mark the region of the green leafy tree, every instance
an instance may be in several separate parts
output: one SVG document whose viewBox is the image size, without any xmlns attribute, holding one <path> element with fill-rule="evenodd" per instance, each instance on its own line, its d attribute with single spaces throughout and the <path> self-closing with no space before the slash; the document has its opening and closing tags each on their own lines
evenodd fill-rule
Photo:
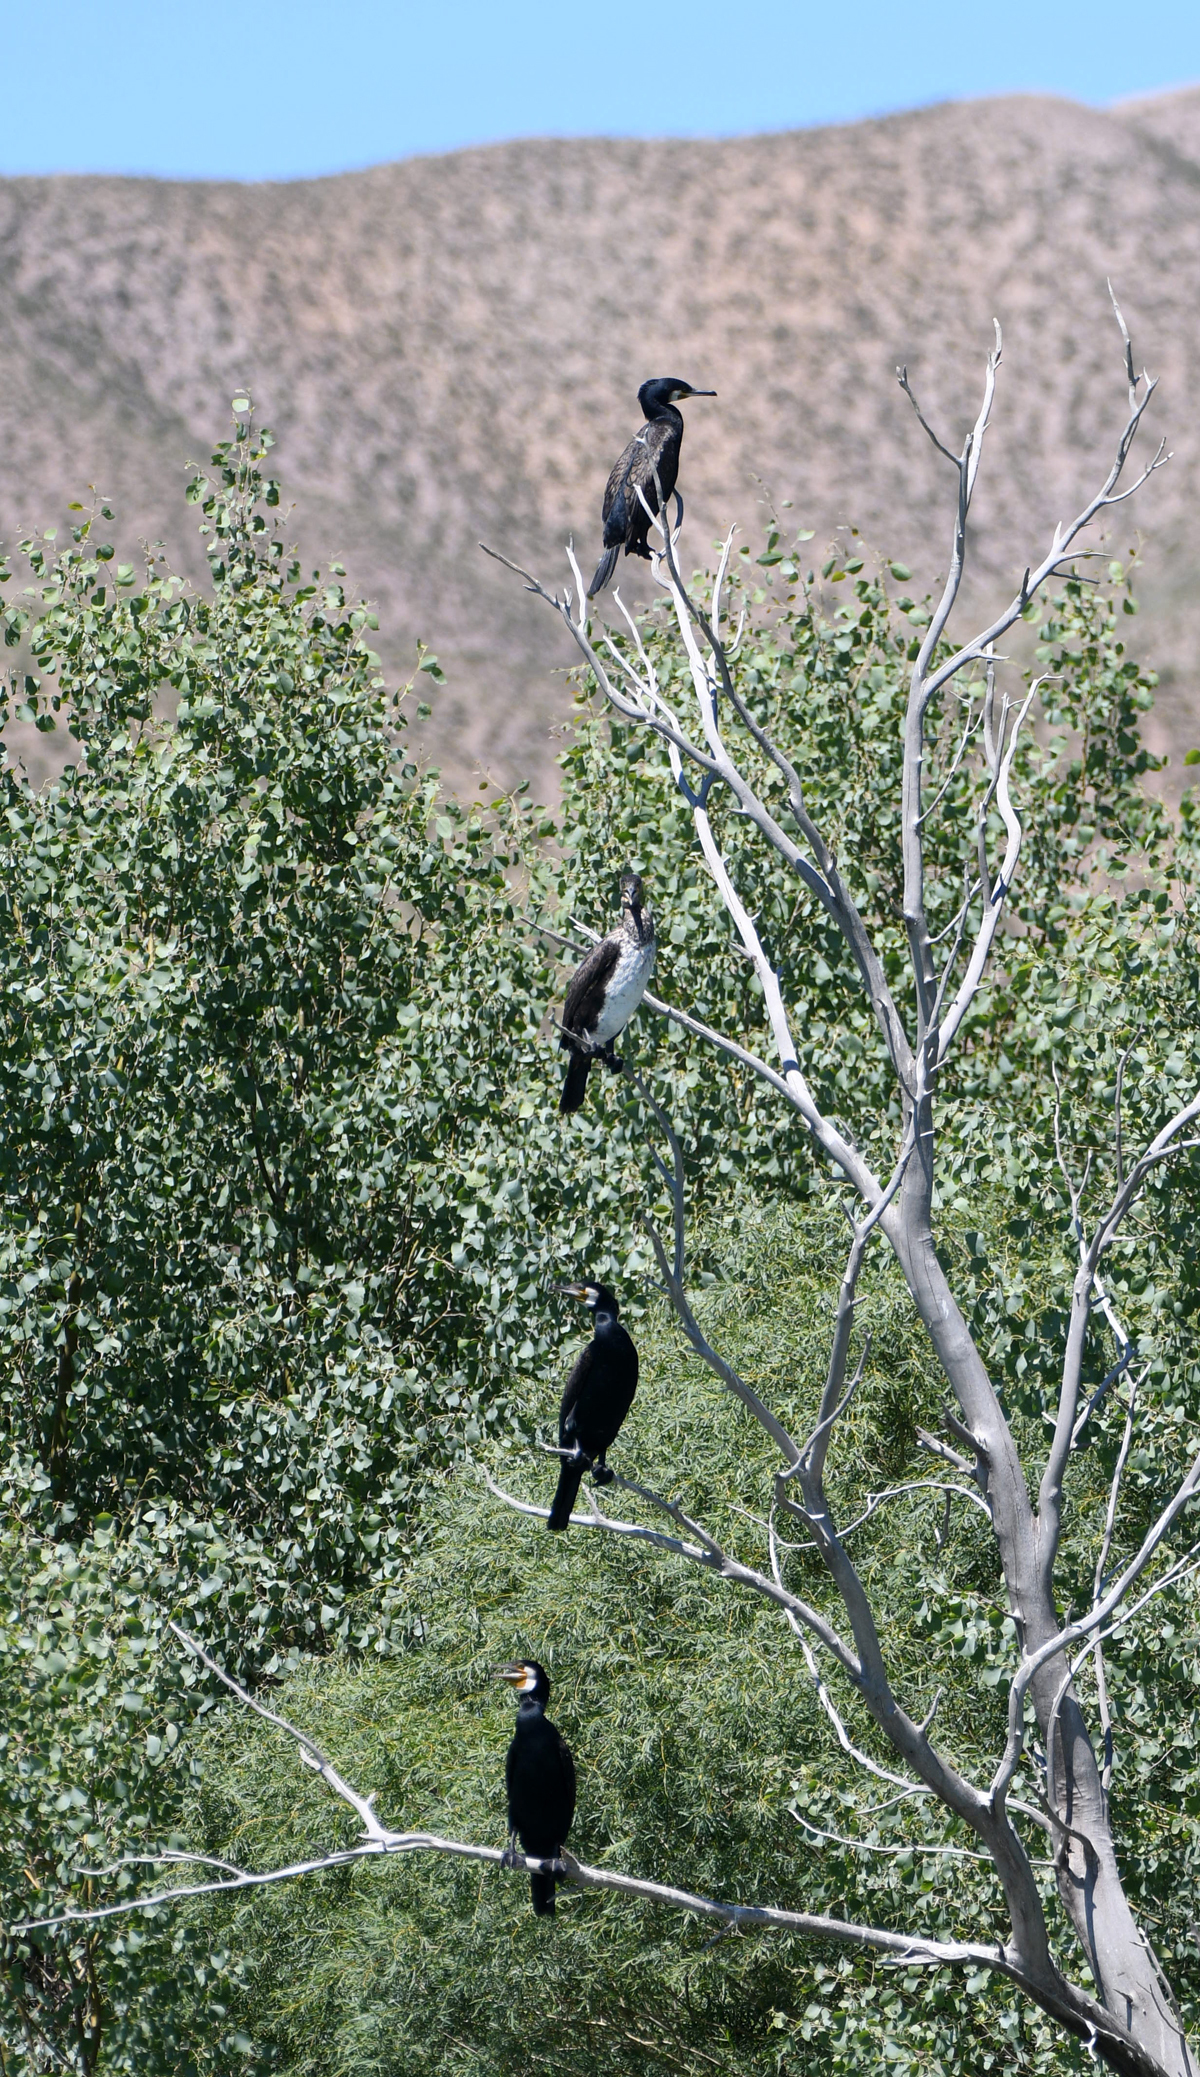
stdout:
<svg viewBox="0 0 1200 2077">
<path fill-rule="evenodd" d="M 623 1095 L 607 1086 L 556 1168 L 560 1235 L 581 1251 L 616 1206 L 625 1275 L 651 1258 L 692 1359 L 668 1355 L 664 1318 L 650 1321 L 653 1387 L 622 1444 L 639 1462 L 561 1545 L 537 1536 L 542 1480 L 485 1442 L 493 1499 L 436 1498 L 409 1581 L 423 1611 L 402 1664 L 309 1663 L 286 1705 L 304 1757 L 347 1807 L 344 1835 L 304 1802 L 267 1727 L 248 1749 L 228 1721 L 208 1742 L 208 1783 L 192 1813 L 206 1848 L 248 1872 L 173 1874 L 172 1884 L 222 1893 L 191 1907 L 220 1953 L 247 1895 L 269 1884 L 252 1975 L 221 1986 L 252 2053 L 295 2069 L 658 2066 L 852 2069 L 874 2053 L 901 2067 L 1060 2067 L 1090 2049 L 1122 2071 L 1181 2073 L 1196 1983 L 1187 1900 L 1193 1848 L 1179 1808 L 1195 1795 L 1187 1429 L 1194 1420 L 1196 979 L 1192 812 L 1177 832 L 1144 795 L 1137 723 L 1151 690 L 1122 646 L 1122 572 L 1100 591 L 1069 560 L 1080 528 L 1110 504 L 1147 400 L 1134 394 L 1113 474 L 991 628 L 963 646 L 947 640 L 996 363 L 982 414 L 958 462 L 958 524 L 947 593 L 933 610 L 892 598 L 856 555 L 825 570 L 853 599 L 826 619 L 776 528 L 760 563 L 719 577 L 746 613 L 737 644 L 662 543 L 667 613 L 599 648 L 571 596 L 555 603 L 618 721 L 587 720 L 568 759 L 559 908 L 545 917 L 546 872 L 529 861 L 536 914 L 563 938 L 605 921 L 596 862 L 646 869 L 661 913 L 664 1019 L 651 1028 Z M 586 1787 L 579 1830 L 561 1872 L 581 1890 L 551 1956 L 510 1932 L 516 1889 L 479 1885 L 501 1744 L 478 1705 L 485 1659 L 521 1646 L 552 1664 Z M 1027 686 L 1009 696 L 995 644 L 1019 618 L 1038 619 L 1045 730 L 1024 732 Z M 80 1907 L 85 1928 L 121 1922 L 145 1870 L 127 1864 Z M 546 1079 L 535 1052 L 520 1106 L 534 1138 Z M 311 1889 L 270 1882 L 298 1856 L 325 1874 Z M 748 1937 L 713 1947 L 677 1917 L 690 1915 Z M 648 1234 L 634 1192 L 640 1141 L 651 1185 Z M 589 1230 L 574 1185 L 583 1173 L 603 1214 Z M 531 1427 L 544 1399 L 512 1385 L 513 1408 Z M 751 1418 L 721 1428 L 717 1387 Z M 771 1191 L 792 1206 L 773 1226 L 760 1202 Z M 1041 617 L 1036 597 L 1058 577 L 1066 589 Z M 683 1214 L 703 1207 L 698 1249 Z"/>
<path fill-rule="evenodd" d="M 540 822 L 522 794 L 473 810 L 447 800 L 404 754 L 405 696 L 389 693 L 371 645 L 375 616 L 348 596 L 341 568 L 314 573 L 293 549 L 267 465 L 271 442 L 240 402 L 233 437 L 188 489 L 209 548 L 209 585 L 195 594 L 153 553 L 140 565 L 117 560 L 105 505 L 28 542 L 5 564 L 6 714 L 69 733 L 73 752 L 59 783 L 37 793 L 9 766 L 0 821 L 0 1081 L 0 1479 L 10 1524 L 0 1622 L 0 1830 L 5 1924 L 46 1912 L 76 1867 L 107 1865 L 133 1835 L 157 1846 L 177 1835 L 187 1767 L 163 1725 L 185 1732 L 203 1697 L 157 1649 L 171 1612 L 201 1626 L 229 1663 L 265 1676 L 342 1640 L 387 1651 L 414 1634 L 405 1580 L 430 1479 L 510 1423 L 513 1378 L 544 1375 L 562 1331 L 533 1301 L 545 1283 L 589 1260 L 609 1264 L 632 1155 L 628 1133 L 593 1130 L 589 1169 L 565 1175 L 539 1041 L 548 981 L 536 947 L 512 936 L 516 886 Z M 115 1930 L 107 1941 L 9 1947 L 13 2020 L 0 2019 L 3 2052 L 75 2056 L 85 2066 L 181 2069 L 177 2037 L 131 2015 L 173 1950 Z M 116 1673 L 133 1652 L 147 1672 L 142 1685 Z M 440 673 L 423 654 L 414 678 L 432 689 Z"/>
<path fill-rule="evenodd" d="M 1136 1886 L 1120 1865 L 1111 1748 L 1120 1678 L 1104 1644 L 1136 1636 L 1145 1608 L 1169 1606 L 1194 1562 L 1177 1538 L 1200 1481 L 1200 1457 L 1181 1466 L 1175 1434 L 1187 1411 L 1181 1349 L 1158 1304 L 1146 1319 L 1147 1259 L 1169 1246 L 1200 1112 L 1194 1016 L 1171 990 L 1177 941 L 1191 942 L 1189 850 L 1170 851 L 1165 822 L 1137 801 L 1136 673 L 1071 567 L 1077 536 L 1113 505 L 1148 399 L 1129 362 L 1130 410 L 1108 478 L 989 627 L 963 644 L 946 640 L 1000 354 L 996 345 L 977 422 L 956 459 L 957 515 L 948 579 L 931 615 L 910 606 L 905 695 L 866 580 L 857 625 L 817 633 L 807 599 L 747 647 L 722 639 L 728 547 L 707 605 L 683 586 L 667 531 L 657 565 L 674 620 L 672 648 L 635 627 L 600 648 L 585 617 L 582 583 L 560 600 L 528 580 L 561 616 L 608 703 L 645 744 L 660 743 L 727 922 L 690 1025 L 756 1079 L 806 1132 L 817 1172 L 831 1178 L 851 1221 L 823 1370 L 807 1405 L 790 1378 L 750 1380 L 718 1350 L 688 1294 L 685 1160 L 666 1106 L 633 1074 L 668 1146 L 673 1239 L 648 1228 L 663 1289 L 690 1344 L 776 1451 L 756 1557 L 735 1558 L 701 1506 L 620 1477 L 631 1519 L 594 1507 L 583 1533 L 648 1544 L 770 1604 L 785 1648 L 807 1667 L 840 1752 L 864 1777 L 836 1834 L 826 1822 L 821 1776 L 798 1780 L 796 1822 L 864 1857 L 970 1855 L 977 1873 L 949 1928 L 886 1921 L 878 1882 L 848 1880 L 839 1912 L 708 1898 L 650 1878 L 561 1858 L 568 1880 L 686 1909 L 729 1926 L 768 1926 L 915 1966 L 999 1976 L 1115 2068 L 1155 2077 L 1190 2069 L 1186 2020 L 1136 1913 Z M 935 1428 L 915 1429 L 924 1475 L 894 1456 L 888 1482 L 864 1493 L 838 1450 L 852 1403 L 871 1392 L 870 1349 L 855 1336 L 860 1283 L 875 1242 L 886 1243 L 948 1393 Z M 905 1679 L 871 1526 L 906 1510 L 914 1550 L 929 1550 L 921 1510 L 983 1514 L 989 1553 L 959 1564 L 913 1562 L 928 1667 Z M 1047 700 L 1049 722 L 1076 724 L 1076 746 L 1019 749 L 1037 686 L 1008 695 L 996 645 L 1051 581 L 1070 578 L 1043 645 L 1072 658 L 1068 684 Z M 390 1828 L 304 1733 L 301 1751 L 363 1822 L 361 1856 L 427 1849 L 488 1862 L 498 1849 Z M 733 944 L 762 993 L 759 1017 L 711 1023 L 742 991 L 727 969 Z M 859 651 L 863 665 L 841 706 L 825 698 L 829 656 Z M 989 1279 L 992 1255 L 1030 1235 L 1029 1266 Z M 1029 824 L 1045 805 L 1020 908 L 1010 902 Z M 1180 1266 L 1172 1324 L 1190 1312 L 1190 1275 Z M 1041 1285 L 1023 1336 L 1010 1324 Z M 844 1007 L 825 1021 L 826 988 Z"/>
</svg>

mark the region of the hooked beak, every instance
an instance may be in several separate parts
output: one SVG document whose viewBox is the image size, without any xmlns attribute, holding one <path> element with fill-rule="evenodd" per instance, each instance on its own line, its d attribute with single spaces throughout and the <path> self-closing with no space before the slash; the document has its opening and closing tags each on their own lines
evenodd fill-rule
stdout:
<svg viewBox="0 0 1200 2077">
<path fill-rule="evenodd" d="M 515 1688 L 520 1689 L 534 1686 L 529 1667 L 523 1662 L 507 1662 L 491 1668 L 493 1679 L 500 1680 Z"/>
<path fill-rule="evenodd" d="M 691 392 L 691 396 L 703 396 L 716 397 L 718 393 L 714 390 L 704 390 L 696 389 Z"/>
<path fill-rule="evenodd" d="M 577 1283 L 568 1283 L 555 1288 L 558 1295 L 564 1295 L 569 1296 L 581 1302 L 586 1302 L 590 1294 L 591 1287 L 585 1284 Z"/>
</svg>

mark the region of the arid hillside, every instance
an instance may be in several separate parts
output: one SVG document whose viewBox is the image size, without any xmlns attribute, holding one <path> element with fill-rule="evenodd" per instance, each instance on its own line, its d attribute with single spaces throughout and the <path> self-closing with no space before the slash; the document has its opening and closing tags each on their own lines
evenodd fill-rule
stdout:
<svg viewBox="0 0 1200 2077">
<path fill-rule="evenodd" d="M 1200 508 L 1200 89 L 1104 113 L 1036 97 L 946 106 L 854 126 L 724 142 L 525 142 L 295 184 L 249 186 L 70 177 L 0 181 L 0 534 L 59 519 L 63 502 L 98 483 L 118 507 L 121 539 L 162 538 L 187 568 L 199 562 L 182 470 L 226 430 L 228 398 L 244 383 L 279 436 L 279 462 L 309 555 L 340 558 L 380 608 L 389 665 L 397 670 L 421 633 L 449 671 L 431 743 L 456 778 L 484 759 L 498 776 L 549 775 L 549 727 L 565 713 L 562 639 L 550 616 L 477 551 L 484 539 L 556 575 L 568 530 L 590 563 L 598 545 L 598 499 L 609 464 L 637 422 L 634 391 L 648 373 L 677 373 L 720 394 L 690 407 L 683 471 L 692 562 L 730 519 L 755 532 L 766 492 L 823 539 L 848 522 L 931 584 L 944 564 L 950 481 L 894 381 L 905 362 L 927 411 L 956 442 L 974 408 L 994 313 L 1006 328 L 1004 369 L 973 533 L 976 590 L 1007 586 L 1104 468 L 1125 404 L 1119 345 L 1104 282 L 1113 277 L 1142 359 L 1163 379 L 1152 421 L 1175 455 L 1121 520 L 1118 550 L 1139 530 L 1148 545 L 1139 640 L 1164 668 L 1162 723 L 1175 749 L 1200 738 L 1196 516 Z"/>
</svg>

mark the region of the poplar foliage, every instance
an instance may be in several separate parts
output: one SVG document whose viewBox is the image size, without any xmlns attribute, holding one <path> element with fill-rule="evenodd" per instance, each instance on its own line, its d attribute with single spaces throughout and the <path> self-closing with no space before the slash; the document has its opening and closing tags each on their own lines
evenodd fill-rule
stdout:
<svg viewBox="0 0 1200 2077">
<path fill-rule="evenodd" d="M 548 1287 L 584 1270 L 617 1282 L 643 1348 L 643 1386 L 621 1454 L 759 1560 L 760 1462 L 741 1417 L 681 1355 L 649 1291 L 654 1125 L 627 1084 L 596 1074 L 580 1120 L 558 1122 L 554 939 L 609 926 L 618 873 L 635 862 L 659 914 L 659 993 L 752 1047 L 767 1048 L 762 1007 L 659 753 L 580 699 L 555 816 L 516 796 L 456 804 L 403 751 L 407 705 L 440 677 L 426 652 L 401 696 L 389 689 L 341 568 L 312 571 L 283 527 L 266 436 L 246 413 L 188 494 L 207 533 L 209 584 L 193 593 L 158 556 L 118 563 L 103 505 L 3 565 L 9 709 L 78 742 L 61 782 L 36 794 L 10 766 L 0 827 L 0 1390 L 7 1524 L 0 1550 L 0 1909 L 7 1924 L 80 1895 L 79 1870 L 174 1843 L 267 1864 L 340 1838 L 342 1821 L 266 1729 L 221 1709 L 163 1627 L 174 1614 L 248 1677 L 283 1680 L 283 1698 L 396 1818 L 500 1835 L 506 1715 L 486 1692 L 486 1661 L 529 1650 L 552 1667 L 557 1713 L 582 1762 L 580 1853 L 724 1894 L 959 1931 L 966 1861 L 932 1852 L 911 1804 L 871 1819 L 781 1623 L 662 1559 L 511 1521 L 476 1486 L 481 1458 L 536 1495 L 548 1461 L 532 1452 L 577 1329 Z M 791 2068 L 1064 2068 L 1074 2052 L 987 1982 L 889 1972 L 768 1938 L 725 1942 L 614 1899 L 568 1898 L 550 1935 L 526 1922 L 524 1885 L 423 1863 L 345 1873 L 263 1899 L 8 1941 L 0 2050 L 12 2070 L 263 2071 Z M 1194 807 L 1172 819 L 1144 790 L 1152 681 L 1128 655 L 1129 573 L 1114 563 L 1101 585 L 1075 578 L 1033 624 L 1044 712 L 1013 769 L 1028 836 L 1010 929 L 942 1086 L 941 1246 L 1030 1461 L 1037 1464 L 1075 1259 L 1054 1131 L 1074 1173 L 1110 1174 L 1117 1069 L 1130 1146 L 1199 1075 Z M 898 798 L 905 677 L 925 615 L 905 570 L 844 552 L 815 578 L 775 526 L 738 573 L 739 682 L 756 715 L 783 739 L 902 986 Z M 695 1225 L 690 1270 L 711 1330 L 800 1428 L 817 1401 L 839 1227 L 836 1185 L 754 1077 L 644 1012 L 628 1040 L 684 1140 Z M 919 1492 L 875 1517 L 869 1576 L 891 1649 L 968 1771 L 995 1751 L 1012 1637 L 984 1524 Z M 1110 1670 L 1121 1752 L 1116 1782 L 1131 1887 L 1180 1995 L 1198 1991 L 1185 1897 L 1194 1879 L 1194 1617 L 1186 1584 L 1120 1637 Z M 1156 1175 L 1107 1281 L 1149 1364 L 1124 1533 L 1135 1538 L 1172 1488 L 1200 1416 L 1195 1155 Z M 779 969 L 818 1099 L 867 1146 L 888 1126 L 895 1094 L 840 939 L 803 890 L 730 819 L 718 832 Z M 846 1516 L 883 1484 L 923 1475 L 914 1427 L 934 1424 L 941 1395 L 882 1258 L 865 1288 L 875 1339 L 859 1406 L 840 1439 L 835 1494 Z M 974 841 L 956 749 L 965 710 L 949 698 L 931 733 L 933 926 L 952 918 Z M 1088 1588 L 1124 1414 L 1115 1398 L 1098 1408 L 1062 1562 L 1065 1600 Z M 652 611 L 643 635 L 668 691 L 679 673 L 665 619 Z M 136 1868 L 84 1889 L 93 1900 L 147 1886 Z M 1093 1387 L 1109 1365 L 1100 1333 L 1088 1353 Z"/>
</svg>

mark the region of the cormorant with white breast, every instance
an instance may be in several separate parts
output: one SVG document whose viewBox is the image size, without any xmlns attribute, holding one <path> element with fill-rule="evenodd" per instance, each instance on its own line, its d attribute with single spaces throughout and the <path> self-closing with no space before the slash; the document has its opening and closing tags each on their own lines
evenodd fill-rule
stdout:
<svg viewBox="0 0 1200 2077">
<path fill-rule="evenodd" d="M 620 552 L 649 559 L 648 534 L 652 516 L 659 512 L 659 485 L 664 507 L 676 486 L 684 422 L 677 401 L 694 396 L 716 396 L 716 391 L 695 389 L 681 378 L 654 378 L 642 384 L 637 397 L 646 422 L 627 446 L 609 475 L 602 506 L 604 550 L 587 594 L 591 599 L 610 582 Z"/>
<path fill-rule="evenodd" d="M 619 1070 L 621 1063 L 613 1051 L 613 1042 L 637 1010 L 654 968 L 656 948 L 653 915 L 644 898 L 643 880 L 637 873 L 626 873 L 621 880 L 622 917 L 616 927 L 587 954 L 569 984 L 563 1012 L 561 1046 L 572 1055 L 558 1106 L 563 1114 L 577 1111 L 583 1103 L 592 1059 L 598 1055 L 611 1067 Z"/>
<path fill-rule="evenodd" d="M 619 1319 L 619 1303 L 608 1288 L 589 1282 L 560 1286 L 562 1294 L 578 1299 L 591 1310 L 595 1322 L 593 1337 L 576 1358 L 560 1403 L 559 1449 L 573 1453 L 564 1457 L 547 1527 L 555 1531 L 567 1528 L 584 1473 L 593 1466 L 596 1484 L 609 1484 L 613 1475 L 606 1462 L 607 1449 L 613 1444 L 631 1407 L 638 1383 L 639 1361 L 636 1347 Z"/>
<path fill-rule="evenodd" d="M 538 1662 L 514 1662 L 495 1668 L 496 1676 L 515 1688 L 519 1697 L 516 1729 L 507 1754 L 506 1779 L 510 1844 L 500 1864 L 511 1866 L 512 1838 L 519 1837 L 524 1854 L 536 1859 L 556 1860 L 570 1831 L 575 1806 L 576 1786 L 574 1763 L 566 1742 L 545 1714 L 551 1684 L 544 1668 Z M 552 1873 L 530 1870 L 532 1905 L 536 1915 L 554 1915 L 556 1879 Z"/>
</svg>

